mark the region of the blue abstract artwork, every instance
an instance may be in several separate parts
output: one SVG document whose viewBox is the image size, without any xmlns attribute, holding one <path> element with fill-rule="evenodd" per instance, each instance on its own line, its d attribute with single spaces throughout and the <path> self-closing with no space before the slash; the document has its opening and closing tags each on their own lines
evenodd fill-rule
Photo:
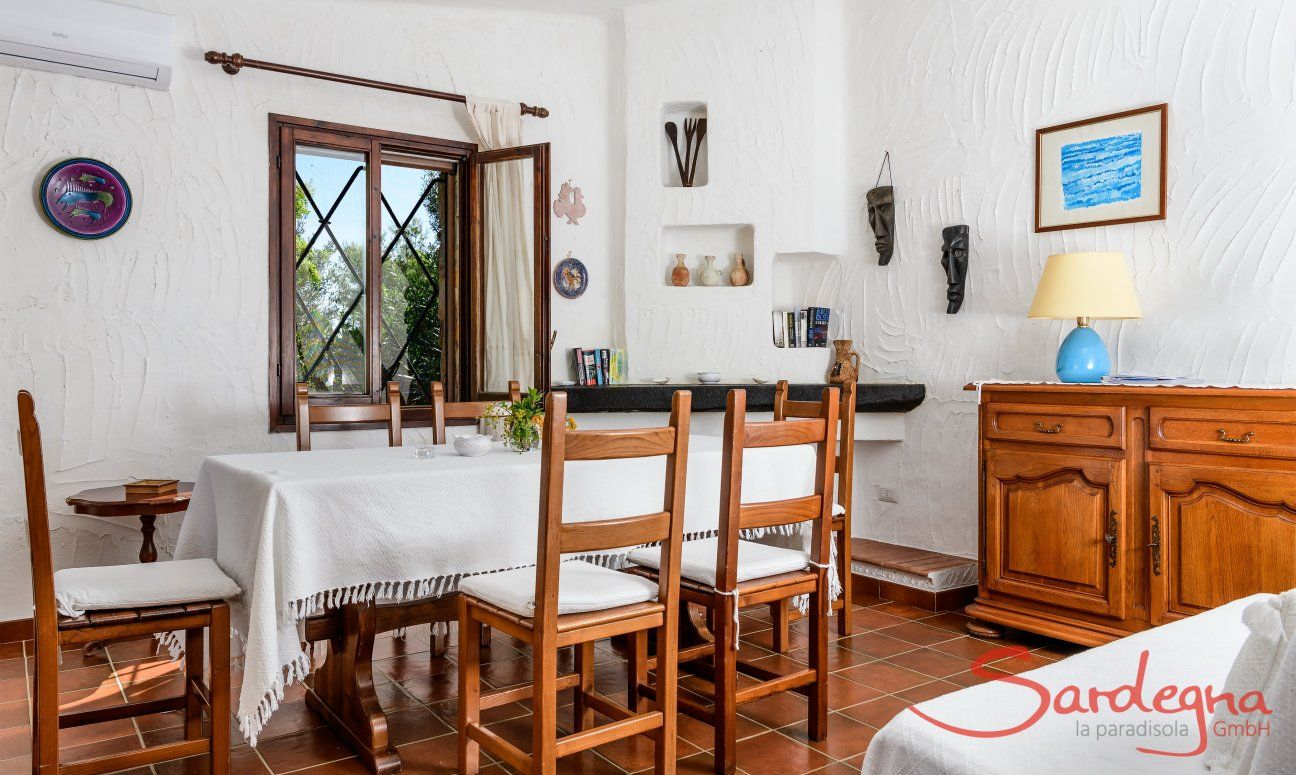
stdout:
<svg viewBox="0 0 1296 775">
<path fill-rule="evenodd" d="M 1142 132 L 1138 132 L 1062 145 L 1061 151 L 1061 180 L 1063 192 L 1063 206 L 1065 210 L 1074 210 L 1139 199 L 1142 195 Z"/>
</svg>

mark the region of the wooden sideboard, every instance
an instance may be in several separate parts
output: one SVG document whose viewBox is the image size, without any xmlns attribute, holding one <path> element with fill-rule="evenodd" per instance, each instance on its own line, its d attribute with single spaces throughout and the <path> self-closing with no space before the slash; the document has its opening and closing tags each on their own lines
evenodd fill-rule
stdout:
<svg viewBox="0 0 1296 775">
<path fill-rule="evenodd" d="M 978 597 L 966 612 L 980 621 L 1022 629 L 1086 645 L 1097 645 L 1259 592 L 1279 592 L 1296 586 L 1296 391 L 1169 386 L 993 384 L 981 386 L 979 451 L 980 489 Z"/>
</svg>

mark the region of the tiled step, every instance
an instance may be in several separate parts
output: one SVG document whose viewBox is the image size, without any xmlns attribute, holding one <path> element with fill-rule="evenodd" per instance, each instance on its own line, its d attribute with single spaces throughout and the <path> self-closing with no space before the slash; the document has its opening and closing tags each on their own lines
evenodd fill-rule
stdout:
<svg viewBox="0 0 1296 775">
<path fill-rule="evenodd" d="M 867 539 L 854 538 L 852 542 L 852 570 L 854 589 L 931 610 L 948 610 L 970 602 L 975 595 L 977 580 L 977 562 L 971 559 Z"/>
</svg>

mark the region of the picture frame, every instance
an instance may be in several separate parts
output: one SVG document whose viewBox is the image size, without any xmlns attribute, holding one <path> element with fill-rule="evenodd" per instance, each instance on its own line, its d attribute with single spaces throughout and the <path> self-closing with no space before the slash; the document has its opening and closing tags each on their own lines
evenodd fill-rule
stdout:
<svg viewBox="0 0 1296 775">
<path fill-rule="evenodd" d="M 1038 129 L 1036 133 L 1035 166 L 1035 233 L 1060 230 L 1161 220 L 1166 218 L 1168 105 L 1164 103 Z"/>
</svg>

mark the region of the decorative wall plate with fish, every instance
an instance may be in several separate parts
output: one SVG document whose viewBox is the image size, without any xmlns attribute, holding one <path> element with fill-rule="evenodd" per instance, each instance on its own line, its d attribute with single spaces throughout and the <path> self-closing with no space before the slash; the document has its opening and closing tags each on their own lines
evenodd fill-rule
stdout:
<svg viewBox="0 0 1296 775">
<path fill-rule="evenodd" d="M 565 298 L 574 299 L 582 295 L 588 286 L 588 272 L 584 264 L 569 253 L 555 268 L 553 274 L 553 283 L 556 291 Z"/>
<path fill-rule="evenodd" d="M 52 225 L 59 230 L 71 236 L 82 239 L 99 239 L 115 233 L 127 222 L 132 209 L 132 199 L 129 187 L 118 171 L 103 162 L 86 158 L 73 158 L 57 163 L 46 173 L 40 188 L 42 210 Z"/>
</svg>

